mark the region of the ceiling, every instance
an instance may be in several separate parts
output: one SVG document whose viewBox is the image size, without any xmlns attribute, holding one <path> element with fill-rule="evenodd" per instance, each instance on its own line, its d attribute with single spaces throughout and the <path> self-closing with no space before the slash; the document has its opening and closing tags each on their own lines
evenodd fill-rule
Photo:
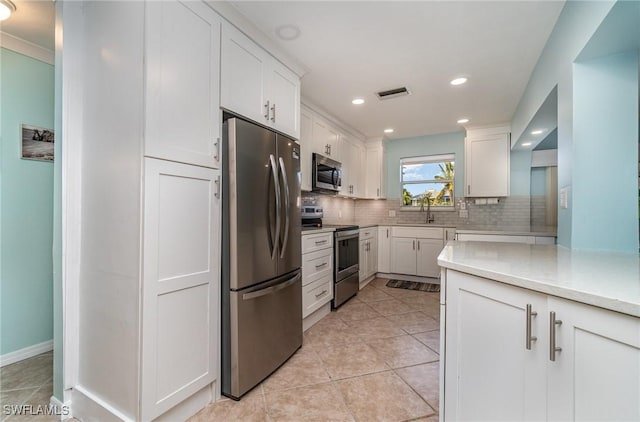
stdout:
<svg viewBox="0 0 640 422">
<path fill-rule="evenodd" d="M 16 5 L 16 10 L 9 19 L 0 23 L 0 31 L 5 32 L 32 43 L 53 51 L 54 44 L 55 9 L 53 0 L 10 0 Z"/>
<path fill-rule="evenodd" d="M 233 1 L 232 5 L 250 20 L 285 52 L 309 70 L 302 78 L 302 97 L 332 114 L 370 138 L 383 136 L 384 128 L 393 128 L 395 132 L 388 138 L 402 138 L 461 130 L 457 119 L 470 118 L 469 126 L 509 122 L 519 102 L 534 67 L 564 4 L 560 1 L 276 1 Z M 383 101 L 378 100 L 374 92 L 407 86 L 411 95 Z M 282 25 L 293 25 L 300 29 L 299 38 L 284 41 L 275 34 Z M 454 87 L 448 83 L 457 76 L 468 76 L 468 83 Z M 366 102 L 359 106 L 351 105 L 351 99 L 362 97 Z"/>
<path fill-rule="evenodd" d="M 369 138 L 382 137 L 384 128 L 392 128 L 396 131 L 387 138 L 402 138 L 461 130 L 457 120 L 464 117 L 471 119 L 467 126 L 509 122 L 523 93 L 536 62 L 563 6 L 563 1 L 233 1 L 232 5 L 251 21 L 282 50 L 308 70 L 302 79 L 302 98 L 327 111 Z M 10 19 L 0 24 L 0 30 L 49 49 L 54 50 L 54 2 L 50 0 L 13 0 L 17 9 Z M 412 95 L 382 101 L 377 99 L 374 92 L 406 86 Z M 292 40 L 283 40 L 275 34 L 282 25 L 292 25 L 300 29 L 300 35 Z M 458 86 L 449 85 L 449 81 L 458 76 L 468 76 L 468 83 Z M 364 105 L 356 106 L 350 103 L 356 96 L 365 99 Z"/>
</svg>

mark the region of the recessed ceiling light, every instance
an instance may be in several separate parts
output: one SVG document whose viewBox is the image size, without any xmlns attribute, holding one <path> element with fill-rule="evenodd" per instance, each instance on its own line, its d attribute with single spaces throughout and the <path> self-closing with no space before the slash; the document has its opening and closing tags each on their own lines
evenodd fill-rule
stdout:
<svg viewBox="0 0 640 422">
<path fill-rule="evenodd" d="M 454 79 L 449 83 L 452 85 L 461 85 L 467 82 L 467 78 L 465 77 L 461 77 Z"/>
<path fill-rule="evenodd" d="M 521 146 L 526 147 L 530 146 L 533 144 L 530 142 L 525 142 L 521 144 L 523 145 Z"/>
<path fill-rule="evenodd" d="M 301 32 L 297 26 L 289 24 L 285 24 L 287 25 L 282 25 L 276 28 L 275 31 L 276 35 L 281 39 L 287 41 L 291 41 L 296 39 L 300 36 Z"/>
<path fill-rule="evenodd" d="M 10 17 L 12 13 L 16 11 L 16 6 L 9 0 L 0 0 L 0 21 L 4 21 Z"/>
<path fill-rule="evenodd" d="M 386 133 L 393 133 L 394 131 L 394 129 L 392 128 L 388 128 L 383 131 Z"/>
<path fill-rule="evenodd" d="M 468 123 L 470 119 L 464 118 L 462 119 L 457 120 L 457 123 L 460 124 Z"/>
<path fill-rule="evenodd" d="M 533 135 L 538 135 L 543 133 L 543 130 L 535 130 L 530 133 Z"/>
<path fill-rule="evenodd" d="M 352 100 L 352 104 L 356 105 L 360 105 L 364 103 L 365 101 L 365 100 L 361 98 L 357 98 Z"/>
</svg>

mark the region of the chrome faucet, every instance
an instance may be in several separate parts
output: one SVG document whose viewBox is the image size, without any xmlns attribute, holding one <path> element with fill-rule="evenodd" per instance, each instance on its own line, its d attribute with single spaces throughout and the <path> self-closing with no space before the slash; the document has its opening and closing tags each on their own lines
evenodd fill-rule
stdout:
<svg viewBox="0 0 640 422">
<path fill-rule="evenodd" d="M 435 219 L 433 214 L 431 213 L 430 208 L 430 203 L 429 198 L 426 199 L 427 205 L 427 211 L 426 220 L 426 224 L 429 224 L 434 223 Z M 424 211 L 424 202 L 422 202 L 421 207 L 421 212 Z"/>
</svg>

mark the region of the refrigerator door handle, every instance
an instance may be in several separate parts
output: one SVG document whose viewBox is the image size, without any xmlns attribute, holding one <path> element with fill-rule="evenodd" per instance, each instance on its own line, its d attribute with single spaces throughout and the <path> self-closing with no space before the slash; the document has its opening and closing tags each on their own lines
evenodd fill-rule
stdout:
<svg viewBox="0 0 640 422">
<path fill-rule="evenodd" d="M 297 273 L 297 274 L 288 280 L 277 285 L 269 287 L 248 293 L 243 294 L 242 297 L 243 300 L 249 300 L 264 296 L 278 291 L 288 287 L 293 284 L 301 278 L 301 273 Z"/>
<path fill-rule="evenodd" d="M 284 190 L 284 196 L 285 218 L 284 238 L 282 241 L 280 256 L 281 260 L 283 258 L 287 247 L 289 235 L 290 221 L 289 210 L 290 204 L 289 193 L 289 189 L 287 177 L 285 168 L 285 164 L 283 158 L 279 156 L 279 161 L 282 179 Z"/>
<path fill-rule="evenodd" d="M 274 182 L 274 187 L 276 207 L 276 227 L 275 227 L 271 259 L 274 260 L 277 256 L 277 246 L 279 241 L 280 227 L 281 223 L 280 208 L 281 207 L 280 200 L 280 193 L 276 162 L 273 154 L 270 154 L 270 163 L 272 171 Z"/>
</svg>

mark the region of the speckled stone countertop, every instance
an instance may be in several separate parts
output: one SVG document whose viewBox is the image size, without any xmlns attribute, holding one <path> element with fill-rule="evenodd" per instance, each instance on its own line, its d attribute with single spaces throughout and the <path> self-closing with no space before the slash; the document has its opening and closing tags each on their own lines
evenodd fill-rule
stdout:
<svg viewBox="0 0 640 422">
<path fill-rule="evenodd" d="M 556 245 L 539 245 L 487 242 L 466 242 L 452 241 L 445 246 L 438 258 L 438 264 L 442 267 L 494 280 L 508 284 L 630 315 L 640 318 L 640 255 L 611 252 L 585 251 L 572 250 Z"/>
<path fill-rule="evenodd" d="M 319 228 L 315 227 L 303 227 L 301 231 L 302 236 L 303 235 L 316 234 L 328 232 L 333 232 L 335 231 L 335 227 L 323 227 Z"/>
<path fill-rule="evenodd" d="M 557 228 L 550 226 L 507 226 L 467 225 L 460 225 L 455 228 L 458 233 L 471 234 L 502 235 L 512 235 L 535 236 L 557 236 Z"/>
</svg>

